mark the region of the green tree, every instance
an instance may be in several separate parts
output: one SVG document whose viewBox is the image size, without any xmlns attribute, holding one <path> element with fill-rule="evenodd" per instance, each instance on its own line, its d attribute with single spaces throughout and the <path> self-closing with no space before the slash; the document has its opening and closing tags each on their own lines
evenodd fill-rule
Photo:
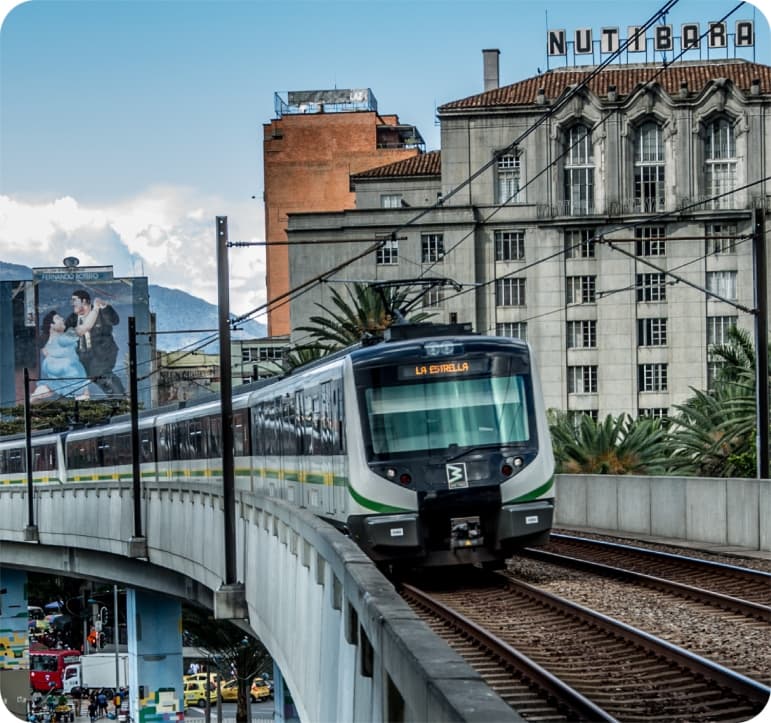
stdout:
<svg viewBox="0 0 771 723">
<path fill-rule="evenodd" d="M 757 452 L 755 443 L 757 427 L 756 390 L 756 356 L 750 333 L 733 326 L 728 332 L 728 342 L 710 348 L 711 358 L 723 362 L 710 390 L 696 390 L 682 405 L 677 405 L 671 430 L 672 470 L 680 474 L 721 477 L 752 477 L 756 474 Z"/>
<path fill-rule="evenodd" d="M 549 409 L 550 429 L 557 468 L 557 472 L 580 474 L 663 474 L 667 466 L 667 432 L 660 420 L 647 418 L 632 418 L 628 413 L 617 416 L 607 415 L 604 421 L 594 421 L 590 415 L 583 415 L 577 420 L 567 413 Z"/>
<path fill-rule="evenodd" d="M 384 331 L 395 322 L 392 310 L 399 310 L 405 306 L 409 290 L 403 287 L 387 287 L 378 289 L 366 284 L 355 282 L 346 287 L 348 299 L 335 289 L 331 291 L 332 299 L 330 308 L 318 303 L 316 305 L 324 314 L 312 316 L 308 325 L 297 327 L 297 331 L 308 332 L 318 345 L 330 351 L 345 347 L 359 342 L 366 337 L 381 338 Z M 420 312 L 410 316 L 409 321 L 416 323 L 429 318 L 430 314 Z"/>
<path fill-rule="evenodd" d="M 238 694 L 236 716 L 237 723 L 246 723 L 249 719 L 249 690 L 251 680 L 271 664 L 271 657 L 260 641 L 248 635 L 240 628 L 231 622 L 224 620 L 214 620 L 208 612 L 185 604 L 183 608 L 183 625 L 189 639 L 196 645 L 207 650 L 217 662 L 226 679 L 233 671 L 238 683 Z"/>
</svg>

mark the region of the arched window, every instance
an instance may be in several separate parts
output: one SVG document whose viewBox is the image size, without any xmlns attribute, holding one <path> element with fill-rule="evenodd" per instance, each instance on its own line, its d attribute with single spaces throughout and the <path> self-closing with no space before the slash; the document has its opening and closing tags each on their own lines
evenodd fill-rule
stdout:
<svg viewBox="0 0 771 723">
<path fill-rule="evenodd" d="M 638 131 L 635 144 L 634 173 L 635 202 L 636 210 L 645 213 L 651 213 L 663 211 L 665 198 L 664 189 L 665 167 L 664 162 L 664 146 L 660 126 L 654 122 L 650 121 L 643 124 Z"/>
<path fill-rule="evenodd" d="M 593 150 L 590 130 L 584 125 L 575 125 L 569 129 L 566 139 L 564 173 L 566 213 L 570 215 L 582 215 L 594 212 L 594 171 Z"/>
<path fill-rule="evenodd" d="M 730 193 L 736 188 L 737 166 L 737 161 L 734 130 L 733 125 L 727 120 L 722 118 L 712 122 L 706 127 L 705 148 L 705 193 L 709 200 L 707 205 L 712 208 L 734 208 L 733 197 Z"/>
</svg>

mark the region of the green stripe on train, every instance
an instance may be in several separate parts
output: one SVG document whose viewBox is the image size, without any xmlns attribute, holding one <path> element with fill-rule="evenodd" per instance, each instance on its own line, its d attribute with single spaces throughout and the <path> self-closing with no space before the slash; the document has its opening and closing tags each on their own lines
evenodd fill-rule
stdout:
<svg viewBox="0 0 771 723">
<path fill-rule="evenodd" d="M 552 476 L 545 484 L 521 496 L 505 502 L 502 504 L 508 504 L 525 502 L 534 500 L 545 494 L 554 486 L 554 477 Z"/>
<path fill-rule="evenodd" d="M 381 513 L 399 513 L 411 511 L 407 508 L 395 507 L 376 502 L 365 497 L 360 494 L 348 483 L 348 490 L 352 498 L 360 505 L 376 512 Z"/>
</svg>

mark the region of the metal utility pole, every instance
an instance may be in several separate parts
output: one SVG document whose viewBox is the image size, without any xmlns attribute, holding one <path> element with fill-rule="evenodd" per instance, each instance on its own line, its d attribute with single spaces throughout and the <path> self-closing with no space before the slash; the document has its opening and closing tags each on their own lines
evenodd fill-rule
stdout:
<svg viewBox="0 0 771 723">
<path fill-rule="evenodd" d="M 30 379 L 28 367 L 24 367 L 24 405 L 26 470 L 27 484 L 28 522 L 27 533 L 24 538 L 28 540 L 34 535 L 36 529 L 34 515 L 34 507 L 33 490 L 34 492 L 32 461 L 31 426 L 31 404 L 29 388 Z"/>
<path fill-rule="evenodd" d="M 216 216 L 217 236 L 218 300 L 219 322 L 219 342 L 221 415 L 222 421 L 222 446 L 225 562 L 226 585 L 237 584 L 235 530 L 235 495 L 233 445 L 233 424 L 230 333 L 228 247 L 228 238 L 227 217 Z"/>
<path fill-rule="evenodd" d="M 115 653 L 115 664 L 116 686 L 116 690 L 121 687 L 119 647 L 119 627 L 118 604 L 118 585 L 113 583 L 113 608 L 114 612 L 113 627 L 113 638 Z"/>
<path fill-rule="evenodd" d="M 757 415 L 756 419 L 757 429 L 756 445 L 757 451 L 757 478 L 762 479 L 769 479 L 769 378 L 768 355 L 768 294 L 767 261 L 765 242 L 765 209 L 755 209 L 754 214 L 754 230 L 753 241 L 755 281 L 755 305 L 757 309 L 755 334 L 756 358 L 756 403 Z"/>
<path fill-rule="evenodd" d="M 138 424 L 138 409 L 137 354 L 136 348 L 137 342 L 135 317 L 131 316 L 128 320 L 129 344 L 129 370 L 131 438 L 133 494 L 134 538 L 142 538 L 141 503 L 141 479 L 140 456 L 140 444 Z"/>
</svg>

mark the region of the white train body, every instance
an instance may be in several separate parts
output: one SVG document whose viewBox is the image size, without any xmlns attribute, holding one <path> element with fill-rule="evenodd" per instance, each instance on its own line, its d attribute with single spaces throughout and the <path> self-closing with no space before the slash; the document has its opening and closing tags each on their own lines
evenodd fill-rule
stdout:
<svg viewBox="0 0 771 723">
<path fill-rule="evenodd" d="M 463 334 L 426 335 L 426 326 L 392 328 L 390 341 L 340 352 L 285 376 L 237 390 L 233 398 L 234 471 L 236 488 L 277 497 L 318 514 L 351 536 L 377 563 L 419 566 L 467 564 L 499 564 L 519 545 L 545 542 L 551 529 L 554 497 L 554 462 L 540 385 L 530 347 L 519 340 Z M 222 485 L 222 420 L 219 401 L 214 400 L 169 411 L 142 413 L 139 426 L 139 460 L 142 479 Z M 122 422 L 45 437 L 64 457 L 45 463 L 57 472 L 34 481 L 74 484 L 104 480 L 132 482 L 130 424 Z M 16 459 L 19 441 L 0 442 L 0 456 Z M 0 463 L 0 480 L 6 484 L 22 481 L 24 474 L 4 474 Z"/>
</svg>

